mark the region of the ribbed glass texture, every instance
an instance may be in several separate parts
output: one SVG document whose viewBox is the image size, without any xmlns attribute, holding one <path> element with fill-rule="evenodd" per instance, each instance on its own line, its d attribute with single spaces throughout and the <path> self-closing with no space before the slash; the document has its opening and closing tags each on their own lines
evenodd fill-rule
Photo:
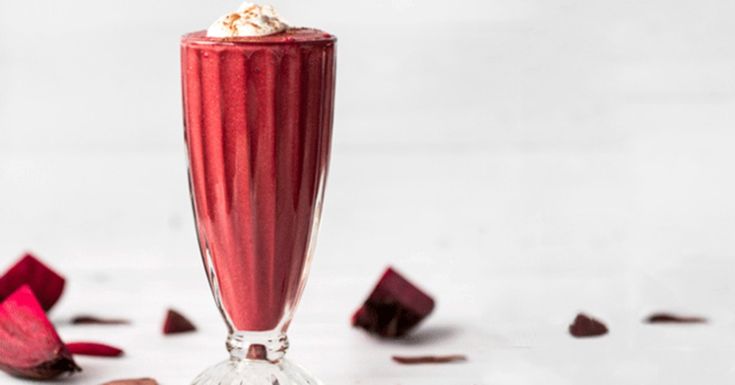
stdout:
<svg viewBox="0 0 735 385">
<path fill-rule="evenodd" d="M 330 152 L 335 80 L 335 37 L 317 30 L 297 29 L 281 35 L 259 39 L 219 40 L 208 38 L 201 32 L 184 36 L 181 46 L 185 133 L 189 163 L 190 189 L 201 253 L 213 295 L 229 329 L 228 347 L 232 355 L 230 360 L 210 370 L 217 373 L 231 371 L 221 380 L 198 379 L 196 384 L 314 383 L 300 381 L 288 382 L 288 378 L 306 378 L 282 357 L 288 344 L 285 334 L 304 286 L 316 239 Z M 270 376 L 286 376 L 275 382 L 235 381 L 238 376 L 248 376 L 255 369 Z M 271 348 L 273 341 L 284 341 L 281 350 Z"/>
</svg>

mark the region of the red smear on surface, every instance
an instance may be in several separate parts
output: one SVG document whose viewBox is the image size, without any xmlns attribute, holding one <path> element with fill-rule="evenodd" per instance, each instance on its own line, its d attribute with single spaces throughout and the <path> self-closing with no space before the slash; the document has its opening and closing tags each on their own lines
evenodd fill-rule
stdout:
<svg viewBox="0 0 735 385">
<path fill-rule="evenodd" d="M 692 316 L 683 316 L 667 313 L 654 313 L 646 319 L 646 322 L 651 324 L 664 323 L 691 324 L 707 323 L 707 319 L 702 317 Z"/>
<path fill-rule="evenodd" d="M 608 328 L 601 322 L 584 314 L 580 313 L 576 317 L 573 323 L 569 327 L 569 331 L 572 336 L 580 338 L 601 336 L 608 333 Z"/>
<path fill-rule="evenodd" d="M 72 342 L 66 344 L 67 349 L 74 355 L 81 355 L 103 357 L 118 357 L 124 354 L 123 350 L 116 347 L 100 343 L 92 342 Z"/>
<path fill-rule="evenodd" d="M 138 379 L 129 379 L 117 380 L 108 382 L 101 385 L 158 385 L 157 381 L 151 378 L 140 378 Z"/>
<path fill-rule="evenodd" d="M 124 325 L 132 323 L 126 319 L 104 318 L 94 316 L 86 315 L 80 315 L 72 318 L 71 323 L 75 325 Z"/>
<path fill-rule="evenodd" d="M 433 311 L 435 303 L 432 298 L 406 279 L 391 267 L 388 267 L 366 301 L 352 316 L 352 325 L 362 328 L 372 334 L 383 337 L 392 338 L 404 336 L 424 319 Z"/>
<path fill-rule="evenodd" d="M 428 364 L 449 363 L 465 361 L 467 360 L 467 357 L 463 355 L 447 355 L 443 356 L 392 356 L 393 361 L 402 364 Z"/>
<path fill-rule="evenodd" d="M 31 254 L 26 254 L 7 271 L 0 279 L 0 300 L 4 299 L 24 284 L 29 285 L 44 310 L 47 311 L 58 301 L 62 294 L 65 284 L 65 279 Z"/>
<path fill-rule="evenodd" d="M 196 328 L 191 321 L 190 321 L 180 313 L 170 308 L 167 312 L 163 327 L 163 334 L 167 335 L 174 334 L 189 332 L 197 330 Z"/>
<path fill-rule="evenodd" d="M 46 316 L 44 311 L 29 285 L 22 285 L 0 304 L 0 369 L 11 375 L 25 378 L 38 379 L 52 379 L 64 373 L 73 373 L 81 370 L 74 361 L 71 355 Z"/>
</svg>

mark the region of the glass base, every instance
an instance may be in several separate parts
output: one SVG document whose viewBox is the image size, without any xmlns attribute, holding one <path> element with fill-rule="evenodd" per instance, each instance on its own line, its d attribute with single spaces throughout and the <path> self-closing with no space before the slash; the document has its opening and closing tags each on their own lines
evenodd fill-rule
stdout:
<svg viewBox="0 0 735 385">
<path fill-rule="evenodd" d="M 208 369 L 202 373 L 193 381 L 192 385 L 324 385 L 304 370 L 286 359 L 281 359 L 278 363 L 273 363 L 266 360 L 248 360 L 230 359 Z"/>
</svg>

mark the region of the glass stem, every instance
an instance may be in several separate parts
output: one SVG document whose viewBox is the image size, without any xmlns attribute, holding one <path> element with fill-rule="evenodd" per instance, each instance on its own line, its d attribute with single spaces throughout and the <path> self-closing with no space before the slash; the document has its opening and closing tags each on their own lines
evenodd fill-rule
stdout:
<svg viewBox="0 0 735 385">
<path fill-rule="evenodd" d="M 251 332 L 237 331 L 230 334 L 227 339 L 226 345 L 231 357 L 232 361 L 254 360 L 267 361 L 273 363 L 278 363 L 284 356 L 289 346 L 288 338 L 284 333 L 270 331 L 262 332 Z"/>
</svg>

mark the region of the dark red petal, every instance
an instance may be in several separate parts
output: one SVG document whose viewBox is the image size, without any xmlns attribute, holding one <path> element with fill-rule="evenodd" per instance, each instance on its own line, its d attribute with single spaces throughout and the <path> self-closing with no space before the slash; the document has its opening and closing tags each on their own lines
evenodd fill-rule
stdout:
<svg viewBox="0 0 735 385">
<path fill-rule="evenodd" d="M 72 318 L 71 323 L 77 325 L 97 324 L 102 325 L 119 325 L 130 324 L 130 321 L 126 319 L 107 318 L 103 318 L 94 316 L 86 315 L 80 315 Z"/>
<path fill-rule="evenodd" d="M 59 337 L 53 326 L 47 318 L 29 285 L 23 285 L 0 304 L 0 369 L 12 375 L 26 378 L 39 379 L 49 379 L 54 378 L 65 372 L 72 373 L 81 370 L 75 363 L 71 355 Z"/>
<path fill-rule="evenodd" d="M 163 327 L 163 332 L 165 335 L 182 333 L 194 331 L 197 329 L 188 319 L 178 312 L 170 308 L 167 312 Z"/>
<path fill-rule="evenodd" d="M 683 324 L 706 323 L 707 321 L 704 317 L 691 316 L 683 316 L 667 313 L 654 313 L 646 319 L 647 323 L 655 324 L 660 323 L 674 323 Z"/>
<path fill-rule="evenodd" d="M 570 334 L 575 337 L 594 337 L 603 335 L 608 333 L 607 327 L 600 321 L 580 313 L 576 317 L 573 323 L 569 327 Z"/>
<path fill-rule="evenodd" d="M 447 363 L 458 362 L 467 360 L 466 356 L 462 355 L 448 355 L 444 356 L 411 356 L 413 357 L 405 356 L 393 356 L 392 359 L 396 362 L 402 364 L 424 364 Z"/>
<path fill-rule="evenodd" d="M 4 299 L 20 287 L 25 284 L 29 285 L 44 310 L 48 311 L 59 299 L 63 291 L 65 284 L 64 278 L 30 254 L 26 254 L 0 278 L 0 300 Z"/>
<path fill-rule="evenodd" d="M 100 343 L 90 342 L 72 342 L 66 344 L 68 351 L 74 355 L 82 355 L 104 357 L 118 357 L 124 354 L 123 350 L 116 347 Z"/>
<path fill-rule="evenodd" d="M 402 276 L 391 267 L 388 267 L 366 301 L 352 316 L 352 326 L 360 327 L 373 334 L 384 337 L 400 337 L 406 334 L 430 314 L 436 304 L 432 298 Z"/>
<path fill-rule="evenodd" d="M 151 378 L 140 378 L 138 379 L 129 379 L 117 380 L 108 382 L 101 385 L 158 385 L 158 382 Z"/>
</svg>

